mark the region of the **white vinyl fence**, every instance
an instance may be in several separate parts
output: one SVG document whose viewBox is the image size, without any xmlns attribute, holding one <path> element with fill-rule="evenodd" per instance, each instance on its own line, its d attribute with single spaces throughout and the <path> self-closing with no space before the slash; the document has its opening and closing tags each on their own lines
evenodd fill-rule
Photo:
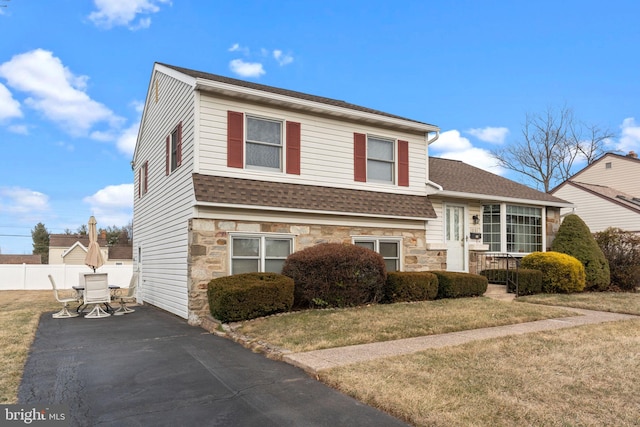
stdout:
<svg viewBox="0 0 640 427">
<path fill-rule="evenodd" d="M 71 287 L 79 284 L 79 276 L 81 273 L 85 274 L 93 272 L 90 268 L 84 265 L 68 265 L 62 264 L 56 265 L 40 264 L 42 265 L 30 264 L 0 264 L 0 290 L 36 290 L 53 289 L 47 275 L 52 275 L 59 289 L 70 289 Z M 117 285 L 121 287 L 128 287 L 133 271 L 133 265 L 104 265 L 95 272 L 108 273 L 109 285 Z"/>
</svg>

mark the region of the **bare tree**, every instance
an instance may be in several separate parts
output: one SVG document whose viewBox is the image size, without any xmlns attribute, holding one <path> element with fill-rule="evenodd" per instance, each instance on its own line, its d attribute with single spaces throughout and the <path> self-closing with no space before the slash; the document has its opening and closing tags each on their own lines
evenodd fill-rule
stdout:
<svg viewBox="0 0 640 427">
<path fill-rule="evenodd" d="M 537 114 L 527 113 L 522 132 L 522 139 L 500 149 L 493 150 L 492 154 L 500 166 L 523 175 L 539 189 L 548 192 L 554 185 L 567 179 L 574 173 L 576 160 L 586 160 L 589 164 L 599 157 L 604 151 L 604 144 L 608 138 L 613 136 L 609 130 L 605 130 L 593 125 L 588 125 L 576 120 L 572 109 L 565 106 L 559 109 L 547 108 L 544 112 Z"/>
</svg>

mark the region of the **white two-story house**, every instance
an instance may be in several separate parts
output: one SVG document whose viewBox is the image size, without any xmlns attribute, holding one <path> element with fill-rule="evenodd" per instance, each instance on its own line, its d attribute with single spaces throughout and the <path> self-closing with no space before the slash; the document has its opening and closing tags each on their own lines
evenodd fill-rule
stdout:
<svg viewBox="0 0 640 427">
<path fill-rule="evenodd" d="M 207 283 L 214 277 L 253 271 L 279 272 L 288 254 L 322 242 L 355 243 L 381 253 L 389 271 L 453 270 L 469 272 L 469 250 L 507 251 L 509 214 L 538 225 L 526 229 L 537 243 L 526 247 L 544 251 L 550 223 L 557 229 L 560 207 L 569 206 L 566 202 L 474 168 L 472 180 L 495 176 L 499 186 L 518 187 L 514 194 L 497 188 L 493 195 L 460 190 L 461 183 L 444 174 L 441 184 L 430 179 L 429 143 L 436 140 L 439 130 L 437 126 L 340 101 L 158 63 L 154 64 L 132 165 L 135 174 L 134 221 L 134 267 L 140 274 L 140 298 L 197 324 L 208 311 L 206 296 Z M 489 218 L 497 224 L 488 243 L 482 236 L 482 218 Z M 467 164 L 441 160 L 437 167 L 469 173 Z M 535 213 L 509 213 L 510 205 L 530 207 Z"/>
</svg>

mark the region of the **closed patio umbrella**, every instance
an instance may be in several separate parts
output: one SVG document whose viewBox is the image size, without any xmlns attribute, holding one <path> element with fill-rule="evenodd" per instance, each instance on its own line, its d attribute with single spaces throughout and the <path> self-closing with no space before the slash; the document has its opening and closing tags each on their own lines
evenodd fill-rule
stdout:
<svg viewBox="0 0 640 427">
<path fill-rule="evenodd" d="M 88 267 L 92 268 L 94 272 L 100 267 L 104 264 L 104 260 L 102 256 L 98 242 L 96 223 L 97 224 L 95 217 L 91 216 L 88 223 L 89 247 L 85 259 L 85 263 Z"/>
</svg>

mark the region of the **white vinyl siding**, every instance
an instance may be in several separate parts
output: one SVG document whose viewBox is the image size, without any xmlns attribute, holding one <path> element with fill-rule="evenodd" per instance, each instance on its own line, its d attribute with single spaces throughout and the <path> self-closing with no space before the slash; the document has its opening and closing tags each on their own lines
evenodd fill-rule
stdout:
<svg viewBox="0 0 640 427">
<path fill-rule="evenodd" d="M 184 83 L 157 72 L 151 82 L 157 81 L 159 101 L 155 102 L 155 90 L 149 90 L 146 108 L 134 159 L 136 168 L 144 162 L 148 161 L 148 191 L 143 198 L 134 197 L 134 228 L 133 237 L 135 260 L 134 271 L 141 267 L 140 297 L 143 301 L 159 307 L 184 318 L 188 317 L 187 261 L 188 249 L 188 221 L 192 214 L 193 192 L 191 177 L 193 160 L 194 96 L 193 89 Z M 182 165 L 167 177 L 166 173 L 166 138 L 182 120 Z M 142 263 L 137 259 L 138 247 L 142 250 Z M 138 174 L 134 174 L 134 188 L 138 188 Z"/>
<path fill-rule="evenodd" d="M 249 104 L 233 100 L 212 97 L 202 92 L 201 100 L 199 161 L 196 167 L 200 173 L 240 178 L 313 185 L 421 195 L 425 195 L 426 164 L 427 166 L 425 135 L 421 134 L 397 131 L 330 118 L 297 111 L 283 110 L 268 106 Z M 227 168 L 227 111 L 242 112 L 249 116 L 270 117 L 301 123 L 300 175 L 291 175 L 277 171 L 273 172 L 259 170 L 232 168 Z M 409 142 L 409 187 L 403 187 L 386 183 L 362 182 L 354 182 L 354 158 L 353 133 L 363 133 L 393 140 L 405 140 Z M 283 150 L 283 164 L 286 164 L 286 150 Z"/>
<path fill-rule="evenodd" d="M 614 188 L 624 193 L 640 196 L 640 160 L 612 155 L 607 155 L 587 167 L 573 177 L 574 181 Z M 605 167 L 607 163 L 611 164 L 609 168 Z M 558 193 L 554 193 L 557 197 L 561 197 Z M 572 201 L 571 199 L 566 199 Z"/>
<path fill-rule="evenodd" d="M 561 214 L 576 213 L 586 223 L 592 233 L 602 231 L 609 227 L 617 227 L 629 231 L 640 232 L 640 213 L 611 202 L 598 196 L 571 185 L 564 185 L 553 195 L 562 199 L 570 201 L 575 204 L 576 209 L 562 209 Z"/>
</svg>

